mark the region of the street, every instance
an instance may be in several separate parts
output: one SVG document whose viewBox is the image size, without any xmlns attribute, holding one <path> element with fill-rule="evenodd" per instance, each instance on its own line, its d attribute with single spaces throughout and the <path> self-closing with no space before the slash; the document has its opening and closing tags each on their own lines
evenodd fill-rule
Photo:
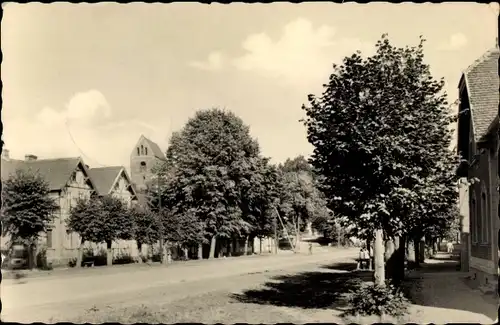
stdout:
<svg viewBox="0 0 500 325">
<path fill-rule="evenodd" d="M 10 279 L 2 282 L 2 321 L 30 322 L 69 321 L 90 309 L 95 310 L 102 308 L 119 308 L 144 304 L 172 302 L 190 297 L 203 295 L 214 291 L 227 290 L 237 291 L 262 283 L 270 275 L 285 273 L 295 273 L 312 269 L 318 266 L 355 257 L 358 249 L 346 249 L 309 255 L 302 254 L 236 259 L 224 259 L 202 263 L 156 267 L 125 268 L 118 272 L 110 272 L 104 269 L 100 273 L 98 268 L 70 276 L 59 277 L 51 276 L 27 279 L 21 285 Z M 192 319 L 192 321 L 203 321 L 200 319 Z"/>
</svg>

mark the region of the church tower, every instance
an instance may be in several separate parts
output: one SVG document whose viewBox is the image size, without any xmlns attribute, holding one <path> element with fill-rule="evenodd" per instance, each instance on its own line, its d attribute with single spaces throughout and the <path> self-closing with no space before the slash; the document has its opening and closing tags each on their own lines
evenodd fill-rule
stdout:
<svg viewBox="0 0 500 325">
<path fill-rule="evenodd" d="M 144 136 L 142 134 L 139 140 L 133 149 L 130 156 L 130 161 L 131 181 L 135 184 L 138 191 L 142 192 L 146 189 L 146 185 L 151 179 L 153 175 L 151 169 L 159 162 L 165 159 L 165 155 L 157 144 Z"/>
</svg>

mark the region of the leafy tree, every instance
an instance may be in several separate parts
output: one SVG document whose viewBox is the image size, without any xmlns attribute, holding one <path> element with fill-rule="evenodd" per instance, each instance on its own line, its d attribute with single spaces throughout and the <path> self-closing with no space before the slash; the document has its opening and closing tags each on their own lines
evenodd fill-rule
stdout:
<svg viewBox="0 0 500 325">
<path fill-rule="evenodd" d="M 269 159 L 265 158 L 256 157 L 252 163 L 244 182 L 242 183 L 241 202 L 242 218 L 251 226 L 246 230 L 245 255 L 247 252 L 248 242 L 249 238 L 259 238 L 262 245 L 262 238 L 274 235 L 276 218 L 275 214 L 275 210 L 278 206 L 282 190 L 279 173 L 276 166 L 270 164 Z"/>
<path fill-rule="evenodd" d="M 129 215 L 134 225 L 133 237 L 136 240 L 139 252 L 143 251 L 142 250 L 142 245 L 145 244 L 151 246 L 159 240 L 162 228 L 161 222 L 155 213 L 144 207 L 138 206 L 134 206 L 129 209 Z"/>
<path fill-rule="evenodd" d="M 284 164 L 280 166 L 283 187 L 281 195 L 281 202 L 280 209 L 282 213 L 292 225 L 293 232 L 296 236 L 296 246 L 299 242 L 300 232 L 304 230 L 306 224 L 315 218 L 321 216 L 326 217 L 329 213 L 327 209 L 327 205 L 323 195 L 319 190 L 311 166 L 302 155 L 291 160 L 287 159 Z"/>
<path fill-rule="evenodd" d="M 211 242 L 210 257 L 214 258 L 216 238 L 229 238 L 249 231 L 250 225 L 242 218 L 241 203 L 241 187 L 245 180 L 245 176 L 250 167 L 252 159 L 259 156 L 259 148 L 257 142 L 249 135 L 249 129 L 240 118 L 233 113 L 218 109 L 199 110 L 187 123 L 181 131 L 173 134 L 167 152 L 167 166 L 175 175 L 172 180 L 171 187 L 174 192 L 170 196 L 178 199 L 175 206 L 176 214 L 192 215 L 203 224 L 203 236 Z"/>
<path fill-rule="evenodd" d="M 67 220 L 67 233 L 74 232 L 79 234 L 81 240 L 77 262 L 77 266 L 80 267 L 82 256 L 82 250 L 84 242 L 88 241 L 96 243 L 106 243 L 107 247 L 107 265 L 112 265 L 112 242 L 119 239 L 128 240 L 133 238 L 134 220 L 130 216 L 123 201 L 110 195 L 105 196 L 94 196 L 89 199 L 78 199 L 76 205 L 71 208 L 70 216 Z"/>
<path fill-rule="evenodd" d="M 314 167 L 321 175 L 322 191 L 326 194 L 331 209 L 344 216 L 354 225 L 359 237 L 370 237 L 375 229 L 375 258 L 377 283 L 383 284 L 384 278 L 382 235 L 391 238 L 405 233 L 410 224 L 414 224 L 426 214 L 437 216 L 436 211 L 448 201 L 453 191 L 446 169 L 455 170 L 455 161 L 449 148 L 451 132 L 449 127 L 452 120 L 446 102 L 446 94 L 442 92 L 443 80 L 437 81 L 432 77 L 428 66 L 424 62 L 423 46 L 424 38 L 417 47 L 396 48 L 390 44 L 386 34 L 376 43 L 376 54 L 363 60 L 359 52 L 345 58 L 340 66 L 335 65 L 322 97 L 309 96 L 309 106 L 302 106 L 308 116 L 305 120 L 309 142 L 315 147 L 311 161 Z M 430 210 L 428 200 L 432 202 Z"/>
<path fill-rule="evenodd" d="M 46 232 L 51 228 L 51 224 L 54 218 L 54 213 L 58 209 L 58 205 L 50 196 L 50 189 L 48 184 L 41 175 L 30 170 L 27 171 L 19 169 L 1 184 L 3 188 L 2 195 L 2 214 L 1 218 L 2 226 L 2 236 L 9 235 L 12 243 L 21 243 L 27 245 L 29 249 L 29 267 L 33 268 L 34 260 L 33 251 L 41 233 Z"/>
</svg>

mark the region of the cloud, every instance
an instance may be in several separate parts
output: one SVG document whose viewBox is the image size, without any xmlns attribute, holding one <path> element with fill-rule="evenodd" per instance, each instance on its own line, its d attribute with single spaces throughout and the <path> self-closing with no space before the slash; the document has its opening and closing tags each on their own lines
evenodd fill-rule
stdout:
<svg viewBox="0 0 500 325">
<path fill-rule="evenodd" d="M 102 165 L 125 165 L 128 169 L 130 152 L 142 133 L 156 142 L 164 149 L 167 134 L 163 134 L 154 126 L 139 120 L 124 120 L 116 119 L 104 95 L 97 90 L 91 91 L 78 93 L 69 99 L 63 110 L 59 110 L 49 107 L 43 107 L 34 117 L 18 116 L 11 114 L 3 114 L 4 132 L 3 136 L 6 148 L 10 150 L 11 157 L 15 159 L 22 159 L 26 153 L 31 153 L 43 158 L 74 157 L 79 155 L 92 167 L 98 167 Z"/>
<path fill-rule="evenodd" d="M 283 26 L 282 35 L 274 41 L 267 33 L 259 33 L 250 35 L 243 41 L 242 46 L 246 53 L 242 56 L 234 59 L 233 64 L 237 69 L 257 73 L 265 77 L 278 78 L 285 82 L 297 85 L 320 84 L 326 81 L 331 71 L 332 64 L 337 63 L 344 57 L 353 53 L 357 50 L 361 50 L 365 54 L 370 54 L 375 49 L 372 44 L 356 38 L 335 37 L 336 32 L 333 27 L 325 25 L 315 27 L 308 19 L 299 18 Z"/>
<path fill-rule="evenodd" d="M 451 51 L 457 50 L 462 48 L 467 45 L 468 42 L 467 38 L 464 34 L 460 33 L 454 33 L 456 34 L 451 35 L 449 39 L 445 42 L 443 42 L 439 48 L 440 50 Z"/>
<path fill-rule="evenodd" d="M 189 63 L 189 66 L 200 69 L 205 70 L 211 71 L 220 70 L 222 67 L 224 62 L 222 53 L 217 51 L 215 51 L 210 53 L 206 61 L 194 61 Z"/>
<path fill-rule="evenodd" d="M 102 93 L 96 90 L 91 90 L 89 91 L 77 93 L 70 98 L 63 111 L 57 111 L 49 107 L 45 107 L 36 115 L 36 119 L 42 124 L 51 125 L 57 124 L 62 121 L 75 124 L 93 124 L 108 119 L 112 114 L 111 108 L 108 102 Z"/>
</svg>

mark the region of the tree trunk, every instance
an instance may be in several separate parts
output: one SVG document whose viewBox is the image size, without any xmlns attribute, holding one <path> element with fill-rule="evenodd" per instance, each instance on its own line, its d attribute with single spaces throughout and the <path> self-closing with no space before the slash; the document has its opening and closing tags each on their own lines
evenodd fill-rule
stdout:
<svg viewBox="0 0 500 325">
<path fill-rule="evenodd" d="M 372 270 L 373 269 L 372 260 L 370 254 L 371 245 L 371 241 L 370 236 L 366 241 L 366 246 L 368 253 L 369 257 L 370 255 L 369 264 L 369 270 Z"/>
<path fill-rule="evenodd" d="M 415 251 L 414 255 L 415 254 L 414 258 L 415 260 L 415 267 L 419 268 L 420 266 L 420 252 L 421 254 L 420 245 L 420 240 L 416 239 L 413 240 L 413 246 Z"/>
<path fill-rule="evenodd" d="M 249 237 L 248 234 L 245 238 L 244 251 L 244 255 L 248 255 L 248 247 Z"/>
<path fill-rule="evenodd" d="M 111 266 L 112 265 L 113 257 L 112 245 L 112 241 L 108 241 L 106 242 L 107 248 L 107 255 L 106 253 L 107 260 L 106 264 L 107 266 Z"/>
<path fill-rule="evenodd" d="M 215 257 L 216 241 L 216 235 L 213 235 L 211 239 L 210 249 L 209 258 L 210 259 L 214 259 Z"/>
<path fill-rule="evenodd" d="M 160 260 L 160 264 L 164 264 L 165 262 L 165 257 L 164 240 L 163 238 L 159 240 L 159 250 Z"/>
<path fill-rule="evenodd" d="M 383 232 L 381 229 L 377 229 L 375 232 L 374 254 L 375 274 L 374 273 L 375 280 L 375 284 L 381 286 L 385 286 L 385 280 L 384 257 L 384 251 L 383 236 Z"/>
<path fill-rule="evenodd" d="M 170 252 L 170 248 L 168 240 L 163 243 L 163 255 L 162 260 L 166 262 L 163 263 L 167 264 L 172 262 L 172 255 Z"/>
<path fill-rule="evenodd" d="M 262 254 L 262 239 L 263 238 L 259 237 L 259 254 Z"/>
<path fill-rule="evenodd" d="M 297 216 L 296 233 L 296 239 L 295 250 L 296 252 L 300 252 L 300 238 L 301 240 L 300 231 L 300 224 L 301 220 L 300 215 Z"/>
<path fill-rule="evenodd" d="M 142 254 L 142 243 L 138 241 L 137 242 L 138 258 L 138 263 L 141 264 L 143 263 Z"/>
<path fill-rule="evenodd" d="M 227 256 L 230 257 L 232 256 L 233 244 L 233 238 L 230 238 L 228 242 L 228 251 Z"/>
<path fill-rule="evenodd" d="M 422 237 L 419 242 L 418 244 L 419 246 L 419 253 L 417 256 L 420 264 L 425 262 L 426 254 L 426 250 L 425 237 Z"/>
<path fill-rule="evenodd" d="M 415 259 L 415 251 L 414 242 L 412 239 L 408 239 L 407 242 L 407 254 L 408 266 L 415 267 L 416 260 Z"/>
<path fill-rule="evenodd" d="M 397 285 L 404 280 L 405 270 L 405 236 L 396 237 L 394 241 L 395 245 L 395 258 L 393 268 L 393 273 L 391 278 L 393 282 Z"/>
<path fill-rule="evenodd" d="M 199 243 L 201 244 L 198 244 L 198 260 L 202 260 L 203 258 L 203 244 Z"/>
<path fill-rule="evenodd" d="M 188 249 L 187 247 L 183 247 L 183 253 L 185 260 L 188 260 L 189 258 Z"/>
<path fill-rule="evenodd" d="M 35 246 L 36 248 L 35 244 L 31 243 L 30 242 L 27 246 L 28 254 L 28 269 L 31 270 L 35 267 Z"/>
<path fill-rule="evenodd" d="M 80 242 L 78 247 L 76 263 L 75 267 L 80 268 L 82 265 L 83 256 L 83 252 L 84 240 L 80 239 Z"/>
<path fill-rule="evenodd" d="M 387 239 L 385 243 L 385 254 L 384 258 L 385 262 L 385 270 L 387 278 L 392 279 L 393 277 L 395 265 L 396 256 L 395 241 L 391 239 Z"/>
</svg>

